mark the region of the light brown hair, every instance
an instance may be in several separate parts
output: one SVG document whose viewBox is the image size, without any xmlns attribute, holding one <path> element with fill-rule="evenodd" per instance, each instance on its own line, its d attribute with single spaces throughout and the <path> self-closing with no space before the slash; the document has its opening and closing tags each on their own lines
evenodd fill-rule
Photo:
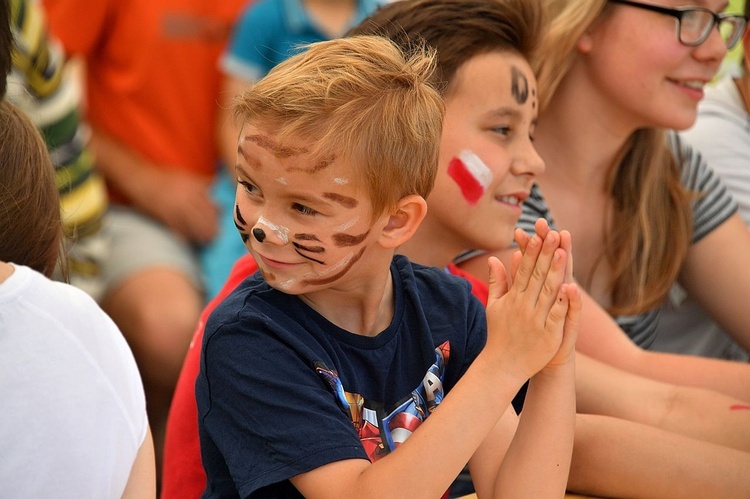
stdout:
<svg viewBox="0 0 750 499">
<path fill-rule="evenodd" d="M 608 177 L 607 192 L 612 201 L 604 245 L 608 250 L 599 257 L 599 261 L 606 260 L 612 269 L 611 291 L 612 305 L 607 310 L 614 315 L 634 314 L 649 310 L 663 301 L 675 280 L 685 260 L 692 236 L 691 194 L 683 187 L 680 177 L 680 168 L 668 144 L 665 130 L 645 128 L 637 131 L 629 138 L 618 161 L 613 164 Z M 533 67 L 537 75 L 540 97 L 540 110 L 542 114 L 577 57 L 576 43 L 588 28 L 609 12 L 607 0 L 543 0 L 545 10 L 550 16 L 550 24 L 542 40 L 541 51 L 544 55 Z"/>
<path fill-rule="evenodd" d="M 61 261 L 63 237 L 58 190 L 55 182 L 54 169 L 44 142 L 37 129 L 23 112 L 4 100 L 0 105 L 0 234 L 0 260 L 25 265 L 51 277 L 55 268 Z"/>
<path fill-rule="evenodd" d="M 416 47 L 408 54 L 383 37 L 362 36 L 321 42 L 309 45 L 305 51 L 280 63 L 261 80 L 238 96 L 234 105 L 235 118 L 241 126 L 249 122 L 261 128 L 272 129 L 280 141 L 293 138 L 305 141 L 315 149 L 309 152 L 314 157 L 328 158 L 333 154 L 346 158 L 366 187 L 372 203 L 374 218 L 393 206 L 406 195 L 418 194 L 426 198 L 433 186 L 436 174 L 444 108 L 441 97 L 428 82 L 435 68 L 434 52 L 423 47 Z"/>
</svg>

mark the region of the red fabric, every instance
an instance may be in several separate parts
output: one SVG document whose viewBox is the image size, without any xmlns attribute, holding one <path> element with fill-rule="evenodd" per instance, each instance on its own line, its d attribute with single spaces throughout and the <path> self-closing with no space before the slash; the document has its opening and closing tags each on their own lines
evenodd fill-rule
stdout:
<svg viewBox="0 0 750 499">
<path fill-rule="evenodd" d="M 201 460 L 198 432 L 198 416 L 194 390 L 195 381 L 199 371 L 200 353 L 205 324 L 210 314 L 223 299 L 228 295 L 247 277 L 253 274 L 258 267 L 251 255 L 247 254 L 239 259 L 234 265 L 226 282 L 218 294 L 210 301 L 201 314 L 177 383 L 168 418 L 166 431 L 161 484 L 161 498 L 187 499 L 199 498 L 205 487 L 206 479 Z"/>
<path fill-rule="evenodd" d="M 460 269 L 451 263 L 448 267 L 449 272 L 454 275 L 461 277 L 469 281 L 472 287 L 472 293 L 482 304 L 486 305 L 489 291 L 488 288 L 488 284 L 484 282 L 472 275 Z"/>
<path fill-rule="evenodd" d="M 163 466 L 161 499 L 186 499 L 199 498 L 205 487 L 206 477 L 202 466 L 198 433 L 197 405 L 195 399 L 194 386 L 199 370 L 200 353 L 205 324 L 208 317 L 217 305 L 243 280 L 256 271 L 257 265 L 249 254 L 239 259 L 235 264 L 226 282 L 220 292 L 203 310 L 180 375 L 173 399 L 167 424 Z M 467 279 L 472 284 L 472 292 L 482 303 L 486 303 L 488 292 L 488 285 L 451 264 L 447 269 L 453 274 Z"/>
</svg>

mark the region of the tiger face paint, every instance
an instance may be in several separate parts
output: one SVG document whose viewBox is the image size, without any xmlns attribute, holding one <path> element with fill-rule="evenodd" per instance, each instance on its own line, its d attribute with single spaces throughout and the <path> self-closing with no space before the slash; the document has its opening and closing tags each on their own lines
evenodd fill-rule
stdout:
<svg viewBox="0 0 750 499">
<path fill-rule="evenodd" d="M 313 160 L 305 147 L 278 143 L 274 138 L 249 124 L 243 130 L 239 144 L 236 169 L 238 182 L 234 218 L 236 227 L 268 283 L 289 294 L 299 294 L 334 285 L 349 278 L 363 258 L 367 259 L 367 248 L 372 243 L 371 206 L 368 198 L 357 186 L 346 162 L 334 156 Z"/>
</svg>

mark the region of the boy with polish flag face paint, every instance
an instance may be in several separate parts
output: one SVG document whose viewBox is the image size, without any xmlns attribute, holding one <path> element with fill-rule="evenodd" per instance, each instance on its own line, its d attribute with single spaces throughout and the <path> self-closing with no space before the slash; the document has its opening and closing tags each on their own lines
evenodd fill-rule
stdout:
<svg viewBox="0 0 750 499">
<path fill-rule="evenodd" d="M 525 250 L 530 237 L 514 229 L 533 181 L 544 171 L 544 165 L 532 143 L 539 108 L 535 78 L 525 61 L 534 58 L 532 46 L 524 46 L 510 28 L 491 14 L 504 6 L 519 13 L 537 2 L 478 2 L 463 0 L 403 0 L 380 9 L 351 34 L 383 33 L 406 47 L 413 40 L 423 40 L 438 51 L 443 95 L 446 107 L 436 185 L 427 200 L 429 210 L 418 232 L 398 250 L 416 262 L 447 268 L 454 274 L 463 273 L 449 262 L 470 247 L 492 251 L 507 248 L 514 235 Z M 743 406 L 742 402 L 718 393 L 657 382 L 603 364 L 581 354 L 576 354 L 576 391 L 578 407 L 569 489 L 596 496 L 637 497 L 655 493 L 662 497 L 703 491 L 710 496 L 742 495 L 750 483 L 750 453 L 750 439 L 746 417 L 724 408 Z M 568 232 L 551 232 L 542 219 L 537 226 L 538 234 L 561 236 L 563 248 L 571 242 Z M 510 407 L 504 418 L 509 425 L 523 424 Z M 479 297 L 484 291 L 483 284 L 464 272 Z M 704 455 L 712 455 L 712 473 L 707 473 Z M 669 476 L 691 470 L 678 484 Z M 720 469 L 730 470 L 737 479 L 727 480 Z M 706 425 L 705 411 L 711 412 L 711 425 Z M 674 393 L 679 393 L 680 403 L 675 407 Z M 510 26 L 523 26 L 521 20 L 515 20 Z M 529 399 L 523 407 L 523 416 L 528 411 Z M 452 30 L 442 29 L 450 22 Z"/>
<path fill-rule="evenodd" d="M 474 205 L 484 193 L 493 180 L 493 176 L 491 171 L 477 155 L 470 151 L 464 150 L 459 153 L 458 157 L 452 159 L 449 164 L 447 172 L 450 177 L 454 180 L 459 187 L 466 201 Z"/>
</svg>

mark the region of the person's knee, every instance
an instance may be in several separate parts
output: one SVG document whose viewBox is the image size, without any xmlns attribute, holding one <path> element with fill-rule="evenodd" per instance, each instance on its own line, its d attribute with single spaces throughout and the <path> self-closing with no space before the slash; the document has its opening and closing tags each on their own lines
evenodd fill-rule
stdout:
<svg viewBox="0 0 750 499">
<path fill-rule="evenodd" d="M 160 271 L 142 275 L 122 284 L 106 298 L 105 308 L 120 328 L 131 346 L 145 376 L 151 378 L 155 376 L 169 383 L 174 383 L 179 373 L 193 333 L 198 321 L 202 303 L 200 294 L 188 280 L 174 272 Z"/>
</svg>

